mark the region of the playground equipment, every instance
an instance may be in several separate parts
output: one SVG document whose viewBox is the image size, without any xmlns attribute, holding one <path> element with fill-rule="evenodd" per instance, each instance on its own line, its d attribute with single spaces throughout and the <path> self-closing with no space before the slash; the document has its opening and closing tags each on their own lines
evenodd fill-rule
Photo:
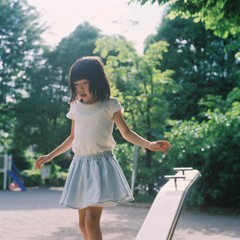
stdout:
<svg viewBox="0 0 240 240">
<path fill-rule="evenodd" d="M 201 175 L 199 171 L 191 168 L 173 168 L 177 173 L 174 175 L 168 175 L 164 177 L 169 180 L 161 189 L 155 199 L 137 236 L 135 240 L 171 240 L 178 220 L 179 218 L 184 200 L 189 190 L 194 183 Z"/>
<path fill-rule="evenodd" d="M 7 174 L 8 176 L 8 169 L 9 171 L 12 167 L 11 166 L 12 160 L 11 156 L 9 156 L 6 154 L 2 155 L 0 155 L 0 173 L 3 173 L 3 190 L 6 190 L 7 188 L 8 178 Z"/>
<path fill-rule="evenodd" d="M 14 163 L 14 162 L 11 155 L 3 154 L 5 155 L 0 155 L 0 174 L 2 171 L 3 175 L 3 190 L 7 190 L 8 183 L 9 183 L 12 189 L 9 190 L 11 190 L 15 187 L 13 186 L 17 186 L 21 188 L 21 190 L 26 191 L 26 187 L 24 185 L 22 180 L 20 176 L 20 172 Z M 13 181 L 13 183 L 11 183 L 11 178 Z"/>
</svg>

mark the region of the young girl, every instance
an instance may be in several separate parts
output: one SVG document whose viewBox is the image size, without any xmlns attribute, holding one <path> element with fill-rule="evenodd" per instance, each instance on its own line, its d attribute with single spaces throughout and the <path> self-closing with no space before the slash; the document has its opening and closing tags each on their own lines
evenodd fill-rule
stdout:
<svg viewBox="0 0 240 240">
<path fill-rule="evenodd" d="M 70 109 L 66 116 L 72 120 L 71 132 L 68 138 L 60 145 L 50 153 L 39 157 L 36 162 L 36 168 L 40 169 L 43 164 L 52 161 L 53 158 L 65 152 L 71 148 L 75 155 L 74 156 L 70 166 L 68 175 L 62 195 L 60 203 L 65 206 L 78 209 L 79 217 L 79 226 L 85 240 L 101 240 L 102 236 L 100 226 L 100 220 L 103 208 L 128 202 L 133 200 L 133 196 L 126 179 L 112 151 L 115 145 L 112 134 L 114 122 L 116 124 L 123 138 L 132 143 L 154 151 L 162 151 L 165 155 L 171 146 L 169 142 L 162 140 L 151 142 L 143 138 L 131 130 L 130 130 L 123 117 L 123 109 L 116 98 L 111 97 L 109 81 L 105 73 L 101 59 L 98 57 L 93 56 L 91 57 L 84 57 L 76 61 L 70 69 L 69 82 L 71 90 Z"/>
</svg>

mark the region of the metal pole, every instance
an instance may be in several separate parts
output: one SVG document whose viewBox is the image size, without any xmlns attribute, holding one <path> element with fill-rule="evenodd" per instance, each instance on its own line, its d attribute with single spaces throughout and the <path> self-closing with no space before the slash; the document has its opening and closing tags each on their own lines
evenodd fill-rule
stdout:
<svg viewBox="0 0 240 240">
<path fill-rule="evenodd" d="M 8 170 L 11 171 L 12 169 L 12 155 L 9 155 L 8 158 Z M 9 177 L 8 178 L 8 182 L 11 183 L 11 179 L 12 180 L 10 175 L 8 175 Z"/>
<path fill-rule="evenodd" d="M 7 154 L 4 154 L 4 159 L 3 174 L 3 179 L 4 177 L 3 182 L 3 190 L 6 190 L 7 188 L 7 177 L 8 163 L 8 158 Z"/>
<path fill-rule="evenodd" d="M 135 145 L 134 144 L 134 148 L 133 161 L 133 169 L 132 173 L 131 186 L 132 193 L 134 193 L 134 188 L 137 172 L 137 164 L 138 160 L 139 146 Z"/>
</svg>

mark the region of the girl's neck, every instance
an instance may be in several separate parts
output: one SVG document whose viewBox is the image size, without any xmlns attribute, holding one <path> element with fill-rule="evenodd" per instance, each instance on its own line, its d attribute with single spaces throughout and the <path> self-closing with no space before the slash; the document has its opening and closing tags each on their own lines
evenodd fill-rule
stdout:
<svg viewBox="0 0 240 240">
<path fill-rule="evenodd" d="M 85 101 L 84 102 L 81 98 L 80 102 L 82 102 L 84 104 L 90 104 L 88 105 L 93 104 L 99 101 L 97 99 L 93 99 Z"/>
</svg>

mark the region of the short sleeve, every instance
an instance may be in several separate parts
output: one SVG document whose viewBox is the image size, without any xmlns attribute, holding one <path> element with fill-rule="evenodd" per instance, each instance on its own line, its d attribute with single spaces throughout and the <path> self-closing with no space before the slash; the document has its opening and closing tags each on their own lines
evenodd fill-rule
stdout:
<svg viewBox="0 0 240 240">
<path fill-rule="evenodd" d="M 120 110 L 121 110 L 122 114 L 124 111 L 124 109 L 120 103 L 117 98 L 113 98 L 111 99 L 110 110 L 110 114 L 112 117 L 114 113 Z"/>
<path fill-rule="evenodd" d="M 75 110 L 75 104 L 73 103 L 70 104 L 70 109 L 68 113 L 66 115 L 67 118 L 74 120 Z"/>
</svg>

